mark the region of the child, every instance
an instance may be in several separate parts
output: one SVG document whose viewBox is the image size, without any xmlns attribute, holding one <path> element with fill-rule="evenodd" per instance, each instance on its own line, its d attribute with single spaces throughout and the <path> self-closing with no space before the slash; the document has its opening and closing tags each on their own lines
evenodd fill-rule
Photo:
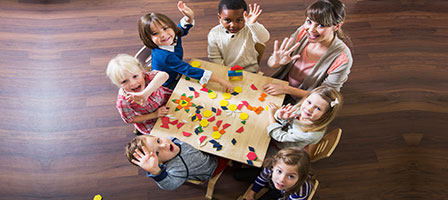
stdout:
<svg viewBox="0 0 448 200">
<path fill-rule="evenodd" d="M 168 73 L 157 71 L 145 72 L 139 61 L 135 58 L 129 55 L 123 54 L 118 55 L 109 62 L 107 69 L 107 74 L 111 81 L 120 88 L 118 94 L 116 106 L 123 120 L 127 123 L 133 123 L 136 129 L 143 134 L 149 134 L 156 122 L 157 118 L 166 115 L 168 111 L 164 105 L 166 104 L 172 92 L 172 90 L 161 86 L 168 78 Z"/>
<path fill-rule="evenodd" d="M 257 20 L 262 11 L 258 4 L 249 5 L 249 13 L 247 13 L 247 6 L 245 0 L 221 0 L 218 9 L 218 17 L 220 24 L 211 29 L 208 35 L 208 56 L 211 61 L 220 64 L 231 67 L 235 65 L 241 65 L 246 71 L 253 72 L 257 72 L 259 69 L 257 58 L 258 54 L 255 48 L 255 43 L 264 43 L 268 41 L 270 36 L 269 33 L 263 25 L 258 23 Z"/>
<path fill-rule="evenodd" d="M 138 166 L 147 171 L 147 176 L 153 178 L 161 189 L 168 190 L 173 190 L 179 187 L 187 180 L 207 180 L 222 171 L 225 167 L 228 160 L 222 159 L 218 159 L 211 155 L 200 151 L 190 145 L 175 138 L 164 138 L 146 135 L 136 137 L 128 143 L 125 149 L 125 154 L 128 160 L 135 165 Z"/>
<path fill-rule="evenodd" d="M 263 170 L 254 182 L 253 186 L 248 196 L 247 200 L 251 200 L 255 198 L 255 194 L 259 192 L 264 187 L 269 187 L 269 191 L 263 195 L 260 199 L 303 199 L 303 200 L 307 199 L 310 194 L 314 184 L 314 177 L 310 169 L 311 168 L 309 155 L 304 151 L 294 147 L 290 147 L 279 151 L 273 158 L 267 158 L 265 161 Z"/>
<path fill-rule="evenodd" d="M 183 61 L 182 37 L 188 34 L 188 32 L 194 23 L 194 12 L 181 1 L 179 1 L 177 5 L 179 10 L 184 16 L 180 21 L 179 25 L 177 27 L 174 22 L 165 15 L 157 13 L 150 13 L 141 17 L 138 23 L 138 28 L 140 37 L 143 42 L 148 48 L 152 49 L 152 62 L 151 60 L 152 70 L 158 70 L 167 72 L 169 75 L 169 80 L 163 85 L 173 90 L 180 78 L 180 74 L 197 79 L 198 79 L 201 85 L 212 81 L 217 82 L 223 86 L 227 92 L 233 91 L 233 86 L 229 81 L 213 74 L 211 71 L 193 67 L 189 64 Z"/>
<path fill-rule="evenodd" d="M 268 103 L 269 111 L 269 120 L 270 124 L 267 128 L 268 135 L 275 140 L 273 144 L 268 151 L 272 155 L 276 150 L 271 147 L 277 148 L 277 150 L 288 147 L 293 146 L 297 147 L 301 149 L 308 145 L 317 143 L 323 136 L 329 123 L 333 120 L 340 109 L 342 108 L 343 100 L 342 96 L 336 89 L 325 86 L 321 86 L 313 90 L 298 103 L 294 106 L 289 105 L 283 106 L 279 109 L 272 103 Z"/>
</svg>

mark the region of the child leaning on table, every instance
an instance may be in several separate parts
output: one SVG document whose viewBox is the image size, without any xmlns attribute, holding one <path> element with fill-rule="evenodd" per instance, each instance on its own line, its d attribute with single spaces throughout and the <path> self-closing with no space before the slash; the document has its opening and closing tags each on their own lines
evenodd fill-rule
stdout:
<svg viewBox="0 0 448 200">
<path fill-rule="evenodd" d="M 127 123 L 133 123 L 136 129 L 137 129 L 144 134 L 149 134 L 156 122 L 157 118 L 166 115 L 168 111 L 165 105 L 173 91 L 161 85 L 168 79 L 168 74 L 164 72 L 158 71 L 145 72 L 139 61 L 135 58 L 129 55 L 123 54 L 119 54 L 109 62 L 106 73 L 112 82 L 120 88 L 118 93 L 116 105 L 122 119 Z"/>
<path fill-rule="evenodd" d="M 264 166 L 263 170 L 254 182 L 250 192 L 246 198 L 247 200 L 251 200 L 255 199 L 255 195 L 263 188 L 266 187 L 270 190 L 258 199 L 272 199 L 305 200 L 309 197 L 313 187 L 315 178 L 311 170 L 310 159 L 308 154 L 304 151 L 295 147 L 290 147 L 279 151 L 276 155 L 271 158 L 267 158 L 264 162 Z"/>
<path fill-rule="evenodd" d="M 321 86 L 314 89 L 309 93 L 297 104 L 293 106 L 289 105 L 284 105 L 279 109 L 275 104 L 271 103 L 268 104 L 269 110 L 269 121 L 270 125 L 267 128 L 268 135 L 274 140 L 268 151 L 270 155 L 271 155 L 280 149 L 292 146 L 302 149 L 308 145 L 318 143 L 323 136 L 328 126 L 342 108 L 343 100 L 341 93 L 335 89 L 327 86 Z"/>
<path fill-rule="evenodd" d="M 133 164 L 140 167 L 147 172 L 147 176 L 153 178 L 161 189 L 166 190 L 173 190 L 179 187 L 187 180 L 207 180 L 221 172 L 227 164 L 228 160 L 205 153 L 201 152 L 190 145 L 181 141 L 176 138 L 166 138 L 147 135 L 142 135 L 136 137 L 129 142 L 125 149 L 125 154 L 128 160 Z"/>
<path fill-rule="evenodd" d="M 258 53 L 255 48 L 255 43 L 266 43 L 269 39 L 270 35 L 267 29 L 261 24 L 256 22 L 262 11 L 258 4 L 249 5 L 249 13 L 247 10 L 247 3 L 243 0 L 221 0 L 218 7 L 218 17 L 220 24 L 211 29 L 208 35 L 208 56 L 211 61 L 219 64 L 229 66 L 240 65 L 247 71 L 252 72 L 256 72 L 260 69 L 257 61 Z"/>
<path fill-rule="evenodd" d="M 164 86 L 173 90 L 182 74 L 192 78 L 198 79 L 201 85 L 205 84 L 209 81 L 217 82 L 223 86 L 227 92 L 233 91 L 233 86 L 229 81 L 214 74 L 211 71 L 193 67 L 189 64 L 183 61 L 182 37 L 188 34 L 188 32 L 194 23 L 194 12 L 181 1 L 179 1 L 177 5 L 178 9 L 184 15 L 177 27 L 171 19 L 164 15 L 159 13 L 150 13 L 141 17 L 138 23 L 138 29 L 140 37 L 145 46 L 153 50 L 151 54 L 152 58 L 151 64 L 153 70 L 166 71 L 169 75 L 169 79 L 165 82 Z"/>
</svg>

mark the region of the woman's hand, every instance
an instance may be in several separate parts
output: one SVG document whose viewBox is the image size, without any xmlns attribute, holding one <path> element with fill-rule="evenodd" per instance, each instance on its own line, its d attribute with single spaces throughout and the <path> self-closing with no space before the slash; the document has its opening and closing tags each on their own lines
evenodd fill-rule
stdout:
<svg viewBox="0 0 448 200">
<path fill-rule="evenodd" d="M 264 85 L 263 88 L 266 93 L 274 96 L 284 94 L 288 94 L 288 85 L 284 85 L 275 83 L 271 83 Z"/>
<path fill-rule="evenodd" d="M 158 159 L 158 158 L 154 152 L 148 152 L 148 151 L 145 146 L 142 147 L 143 153 L 139 150 L 137 148 L 133 155 L 138 160 L 132 159 L 132 163 L 133 163 L 139 166 L 143 169 L 149 172 L 154 175 L 156 175 L 160 174 L 161 170 L 158 165 L 159 164 Z"/>
<path fill-rule="evenodd" d="M 253 5 L 249 4 L 249 13 L 246 11 L 245 10 L 243 14 L 246 24 L 250 25 L 256 22 L 262 11 L 259 5 L 255 3 L 253 7 L 251 6 Z"/>
<path fill-rule="evenodd" d="M 183 1 L 179 1 L 177 5 L 178 9 L 183 15 L 187 17 L 186 21 L 191 24 L 192 22 L 193 24 L 194 17 L 194 13 Z"/>
<path fill-rule="evenodd" d="M 269 59 L 267 64 L 271 67 L 276 68 L 280 65 L 284 65 L 287 64 L 293 60 L 300 58 L 300 55 L 295 55 L 291 57 L 291 53 L 301 44 L 298 42 L 295 44 L 289 49 L 286 48 L 290 46 L 291 46 L 292 42 L 293 42 L 294 38 L 285 38 L 282 43 L 279 49 L 278 44 L 278 40 L 274 40 L 274 49 L 273 53 Z"/>
</svg>

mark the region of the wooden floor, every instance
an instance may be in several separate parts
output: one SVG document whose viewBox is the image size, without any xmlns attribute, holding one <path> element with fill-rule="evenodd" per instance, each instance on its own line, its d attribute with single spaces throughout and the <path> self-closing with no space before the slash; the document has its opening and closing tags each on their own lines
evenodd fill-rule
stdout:
<svg viewBox="0 0 448 200">
<path fill-rule="evenodd" d="M 95 194 L 101 194 L 105 200 L 144 199 L 203 199 L 207 187 L 186 184 L 174 192 L 159 190 L 155 183 L 127 161 L 123 155 L 124 145 L 133 137 L 132 128 L 121 120 L 115 106 L 117 88 L 111 84 L 105 73 L 108 60 L 119 53 L 134 54 L 142 45 L 137 34 L 137 19 L 148 11 L 157 11 L 168 15 L 177 21 L 181 16 L 176 7 L 176 0 L 1 0 L 0 8 L 0 199 L 92 199 Z M 346 106 L 329 128 L 341 127 L 343 131 L 341 142 L 332 157 L 313 164 L 321 184 L 314 199 L 429 199 L 446 199 L 448 195 L 448 86 L 448 0 L 345 0 L 348 15 L 343 28 L 352 37 L 354 61 L 352 72 L 342 90 Z M 267 44 L 262 69 L 267 74 L 271 74 L 265 63 L 273 48 L 273 41 L 290 35 L 304 20 L 304 10 L 311 0 L 258 0 L 264 12 L 259 20 L 271 32 L 271 39 Z M 209 29 L 217 24 L 217 0 L 185 0 L 196 13 L 196 26 L 184 40 L 185 60 L 192 58 L 206 58 L 206 39 Z M 249 183 L 234 181 L 230 169 L 224 173 L 215 190 L 215 199 L 234 199 L 243 193 Z"/>
</svg>

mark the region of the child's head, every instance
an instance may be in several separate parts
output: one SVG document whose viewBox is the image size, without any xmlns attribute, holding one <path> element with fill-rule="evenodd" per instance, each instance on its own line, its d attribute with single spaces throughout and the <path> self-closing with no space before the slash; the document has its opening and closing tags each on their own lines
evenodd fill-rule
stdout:
<svg viewBox="0 0 448 200">
<path fill-rule="evenodd" d="M 311 122 L 309 127 L 305 127 L 303 131 L 311 131 L 322 130 L 326 128 L 330 122 L 334 119 L 336 115 L 342 107 L 343 102 L 343 98 L 340 92 L 333 88 L 326 86 L 321 86 L 314 89 L 305 96 L 296 106 L 300 108 L 300 113 L 298 113 L 301 121 L 306 121 Z"/>
<path fill-rule="evenodd" d="M 218 7 L 218 18 L 220 22 L 225 28 L 225 29 L 231 33 L 236 33 L 242 29 L 244 27 L 245 23 L 244 14 L 243 16 L 244 11 L 247 11 L 247 5 L 245 1 L 243 0 L 221 0 Z"/>
<path fill-rule="evenodd" d="M 308 178 L 310 174 L 310 159 L 308 154 L 304 151 L 296 147 L 290 147 L 281 150 L 272 158 L 267 158 L 264 164 L 264 167 L 272 170 L 271 179 L 275 188 L 279 190 L 286 190 L 286 193 L 297 192 L 299 189 Z"/>
<path fill-rule="evenodd" d="M 108 76 L 114 84 L 123 89 L 127 92 L 138 92 L 142 91 L 145 87 L 144 70 L 141 64 L 137 59 L 132 56 L 125 54 L 119 54 L 114 58 L 110 60 L 106 72 Z"/>
<path fill-rule="evenodd" d="M 138 27 L 139 35 L 144 45 L 151 49 L 157 48 L 159 46 L 165 46 L 172 45 L 175 41 L 176 36 L 181 35 L 182 31 L 170 18 L 165 15 L 158 13 L 150 13 L 141 17 L 138 22 Z"/>
<path fill-rule="evenodd" d="M 149 152 L 153 152 L 156 154 L 159 163 L 164 163 L 170 160 L 176 156 L 180 152 L 180 148 L 169 139 L 170 138 L 157 137 L 149 135 L 142 135 L 134 138 L 126 145 L 125 150 L 125 155 L 131 164 L 132 159 L 137 160 L 133 154 L 137 149 L 143 152 L 142 148 L 144 145 Z"/>
<path fill-rule="evenodd" d="M 336 35 L 347 43 L 350 43 L 349 39 L 343 33 L 341 28 L 345 18 L 345 5 L 341 1 L 337 0 L 319 0 L 311 4 L 306 10 L 304 15 L 308 18 L 305 22 L 304 27 L 310 26 L 313 22 L 321 26 L 320 31 L 312 34 L 318 36 L 323 36 L 319 38 L 324 38 L 325 36 L 332 37 L 335 31 L 338 34 Z M 324 31 L 327 30 L 328 34 Z M 309 41 L 312 42 L 312 39 Z"/>
</svg>

